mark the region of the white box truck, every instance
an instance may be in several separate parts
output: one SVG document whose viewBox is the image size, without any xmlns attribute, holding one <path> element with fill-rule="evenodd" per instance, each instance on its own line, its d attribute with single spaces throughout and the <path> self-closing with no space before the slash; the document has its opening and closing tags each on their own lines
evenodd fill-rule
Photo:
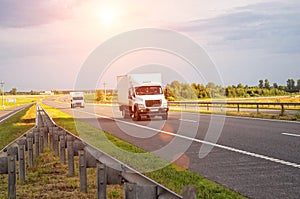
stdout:
<svg viewBox="0 0 300 199">
<path fill-rule="evenodd" d="M 84 99 L 84 93 L 82 92 L 70 92 L 71 102 L 71 108 L 79 107 L 84 108 L 85 104 Z"/>
<path fill-rule="evenodd" d="M 129 118 L 130 116 L 133 120 L 138 121 L 143 117 L 151 118 L 157 116 L 161 116 L 163 120 L 167 120 L 168 116 L 168 105 L 164 95 L 163 89 L 161 84 L 162 80 L 161 78 L 161 74 L 157 73 L 148 73 L 146 74 L 130 74 L 119 76 L 117 76 L 117 87 L 119 110 L 121 111 L 124 118 Z"/>
</svg>

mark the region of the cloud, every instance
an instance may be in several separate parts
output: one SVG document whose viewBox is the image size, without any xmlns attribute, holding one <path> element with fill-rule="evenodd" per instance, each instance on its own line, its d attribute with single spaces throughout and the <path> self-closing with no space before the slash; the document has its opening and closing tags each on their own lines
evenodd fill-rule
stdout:
<svg viewBox="0 0 300 199">
<path fill-rule="evenodd" d="M 300 26 L 300 2 L 296 1 L 282 2 L 278 1 L 276 2 L 260 3 L 236 8 L 228 13 L 214 18 L 203 20 L 194 20 L 176 27 L 177 30 L 187 32 L 195 33 L 206 36 L 214 36 L 214 40 L 206 42 L 213 47 L 222 47 L 227 46 L 235 50 L 244 49 L 253 49 L 266 50 L 275 53 L 296 53 L 300 52 Z"/>
<path fill-rule="evenodd" d="M 57 20 L 61 20 L 69 18 L 72 14 L 72 7 L 77 5 L 81 0 L 37 0 L 1 0 L 0 5 L 0 27 L 21 27 L 34 26 L 38 25 L 47 24 Z"/>
</svg>

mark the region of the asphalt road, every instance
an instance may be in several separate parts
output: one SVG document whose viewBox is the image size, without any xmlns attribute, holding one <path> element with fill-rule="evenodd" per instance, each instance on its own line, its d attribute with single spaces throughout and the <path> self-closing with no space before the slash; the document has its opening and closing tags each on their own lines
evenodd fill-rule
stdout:
<svg viewBox="0 0 300 199">
<path fill-rule="evenodd" d="M 13 115 L 27 107 L 29 105 L 21 105 L 23 106 L 19 106 L 8 109 L 2 110 L 0 112 L 0 123 L 4 122 L 7 119 Z"/>
<path fill-rule="evenodd" d="M 177 161 L 181 165 L 186 167 L 245 196 L 251 198 L 300 198 L 300 123 L 293 122 L 232 117 L 215 116 L 193 113 L 170 112 L 168 121 L 163 121 L 159 118 L 137 122 L 132 122 L 131 119 L 122 119 L 116 107 L 107 107 L 97 106 L 93 107 L 88 105 L 83 109 L 77 109 L 71 110 L 68 104 L 64 104 L 53 101 L 46 101 L 45 103 L 72 114 L 93 125 L 117 136 L 122 139 L 170 160 L 180 157 Z M 224 118 L 224 125 L 221 124 Z"/>
</svg>

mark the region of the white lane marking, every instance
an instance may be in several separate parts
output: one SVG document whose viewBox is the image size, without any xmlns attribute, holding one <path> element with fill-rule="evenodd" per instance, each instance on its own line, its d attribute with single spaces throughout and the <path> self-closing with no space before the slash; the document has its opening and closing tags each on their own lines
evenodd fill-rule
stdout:
<svg viewBox="0 0 300 199">
<path fill-rule="evenodd" d="M 84 111 L 76 110 L 76 111 L 88 114 L 102 118 L 109 119 L 115 121 L 121 122 L 127 124 L 142 128 L 155 131 L 156 132 L 158 131 L 165 134 L 175 136 L 180 138 L 185 139 L 204 144 L 211 145 L 211 146 L 219 148 L 238 153 L 262 159 L 281 164 L 287 166 L 295 167 L 300 169 L 300 164 L 295 163 L 279 159 L 271 157 L 265 155 L 257 154 L 255 153 L 242 150 L 227 146 L 214 143 L 189 137 L 182 135 L 169 132 L 158 129 L 153 128 L 128 122 L 122 120 L 116 119 L 106 116 L 102 116 L 95 113 L 91 113 Z"/>
<path fill-rule="evenodd" d="M 288 133 L 282 133 L 282 135 L 292 136 L 296 137 L 300 137 L 300 134 L 296 134 Z"/>
<path fill-rule="evenodd" d="M 198 123 L 198 121 L 186 119 L 178 119 L 181 121 L 189 122 Z"/>
<path fill-rule="evenodd" d="M 10 114 L 6 117 L 1 120 L 0 119 L 0 123 L 1 123 L 7 119 L 18 113 L 26 108 L 27 107 L 22 107 L 24 108 L 20 109 L 12 114 Z"/>
</svg>

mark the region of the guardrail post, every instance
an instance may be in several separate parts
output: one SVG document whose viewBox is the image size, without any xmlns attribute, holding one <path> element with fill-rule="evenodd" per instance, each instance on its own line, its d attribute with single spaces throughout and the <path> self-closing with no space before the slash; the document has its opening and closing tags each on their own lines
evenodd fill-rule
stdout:
<svg viewBox="0 0 300 199">
<path fill-rule="evenodd" d="M 87 193 L 87 180 L 86 161 L 85 152 L 84 150 L 80 150 L 78 151 L 79 157 L 79 166 L 80 182 L 80 191 L 84 193 Z"/>
<path fill-rule="evenodd" d="M 207 102 L 207 111 L 209 111 L 209 104 Z"/>
<path fill-rule="evenodd" d="M 196 186 L 192 185 L 190 186 L 184 186 L 183 189 L 183 199 L 196 199 L 197 196 L 196 191 Z"/>
<path fill-rule="evenodd" d="M 53 133 L 53 144 L 54 154 L 55 156 L 59 156 L 59 142 L 58 144 L 59 141 L 58 132 L 56 128 Z"/>
<path fill-rule="evenodd" d="M 34 136 L 32 132 L 31 132 L 27 134 L 26 137 L 27 144 L 28 154 L 28 164 L 29 166 L 33 166 L 34 162 L 33 157 L 33 138 Z"/>
<path fill-rule="evenodd" d="M 26 176 L 26 172 L 25 155 L 25 148 L 26 140 L 24 139 L 22 139 L 18 141 L 18 149 L 19 165 L 19 180 L 21 181 L 25 181 Z"/>
<path fill-rule="evenodd" d="M 284 115 L 285 109 L 284 108 L 284 104 L 281 104 L 281 115 Z"/>
<path fill-rule="evenodd" d="M 7 152 L 8 162 L 8 197 L 9 199 L 13 199 L 16 198 L 16 154 L 17 148 L 15 147 L 10 147 Z"/>
<path fill-rule="evenodd" d="M 53 146 L 53 137 L 54 129 L 57 127 L 50 127 L 49 130 L 49 136 L 50 144 L 50 148 L 52 151 L 54 147 Z"/>
<path fill-rule="evenodd" d="M 66 160 L 65 145 L 66 145 L 65 141 L 65 137 L 64 135 L 60 135 L 60 161 L 62 164 L 66 164 Z"/>
<path fill-rule="evenodd" d="M 48 133 L 49 131 L 47 126 L 44 126 L 43 130 L 44 134 L 44 147 L 48 147 Z"/>
<path fill-rule="evenodd" d="M 34 137 L 34 158 L 38 158 L 39 156 L 39 133 L 37 128 L 35 128 L 33 129 Z"/>
<path fill-rule="evenodd" d="M 259 113 L 259 104 L 257 104 L 257 113 Z"/>
<path fill-rule="evenodd" d="M 39 128 L 39 134 L 38 132 L 39 136 L 39 152 L 42 153 L 44 152 L 44 133 L 43 128 Z"/>
<path fill-rule="evenodd" d="M 97 163 L 97 199 L 106 199 L 106 194 L 107 178 L 107 170 L 105 165 L 101 163 Z"/>
<path fill-rule="evenodd" d="M 67 135 L 67 142 L 68 158 L 68 176 L 73 176 L 75 175 L 74 160 L 74 154 L 73 141 L 73 137 L 69 135 Z"/>
<path fill-rule="evenodd" d="M 237 104 L 238 112 L 240 112 L 240 106 L 241 105 Z"/>
</svg>

